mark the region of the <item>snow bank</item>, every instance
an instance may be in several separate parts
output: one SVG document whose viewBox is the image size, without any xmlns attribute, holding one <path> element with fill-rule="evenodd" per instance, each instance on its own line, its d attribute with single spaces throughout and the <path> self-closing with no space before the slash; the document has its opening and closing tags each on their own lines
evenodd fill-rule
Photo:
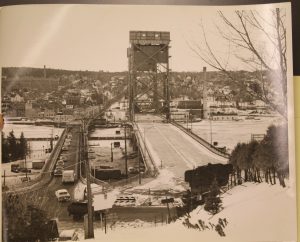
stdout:
<svg viewBox="0 0 300 242">
<path fill-rule="evenodd" d="M 183 225 L 185 218 L 181 218 L 174 223 L 161 225 L 157 224 L 146 224 L 140 221 L 135 221 L 131 227 L 131 224 L 118 223 L 121 225 L 109 230 L 106 235 L 102 229 L 95 229 L 95 239 L 85 240 L 92 242 L 96 241 L 109 242 L 129 241 L 133 242 L 160 241 L 168 242 L 191 241 L 226 241 L 231 242 L 252 241 L 296 241 L 296 216 L 295 197 L 289 195 L 291 188 L 283 188 L 278 185 L 244 183 L 242 186 L 235 187 L 227 193 L 223 195 L 223 205 L 224 209 L 215 216 L 211 216 L 200 206 L 190 214 L 189 222 L 192 224 L 197 224 L 199 219 L 203 221 L 208 227 L 203 230 L 189 228 Z M 211 227 L 209 223 L 216 225 L 219 219 L 226 219 L 228 223 L 224 229 L 226 237 L 220 237 L 216 231 Z M 80 234 L 81 241 L 84 241 L 83 234 Z"/>
<path fill-rule="evenodd" d="M 143 185 L 137 186 L 128 190 L 150 190 L 148 189 L 155 190 L 164 190 L 164 189 L 168 190 L 170 189 L 178 191 L 182 191 L 187 190 L 181 185 L 177 183 L 181 182 L 176 178 L 172 172 L 166 169 L 162 169 L 159 171 L 159 175 L 153 180 Z"/>
</svg>

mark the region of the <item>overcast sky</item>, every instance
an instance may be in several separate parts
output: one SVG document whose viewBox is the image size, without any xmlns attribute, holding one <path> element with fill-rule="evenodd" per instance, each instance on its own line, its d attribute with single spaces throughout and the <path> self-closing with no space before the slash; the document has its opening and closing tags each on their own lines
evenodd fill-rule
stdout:
<svg viewBox="0 0 300 242">
<path fill-rule="evenodd" d="M 171 31 L 171 53 L 170 66 L 173 71 L 201 71 L 205 64 L 193 53 L 188 44 L 198 41 L 200 32 L 199 24 L 202 20 L 207 31 L 213 34 L 208 39 L 214 45 L 219 45 L 226 56 L 227 47 L 221 39 L 214 36 L 214 25 L 218 24 L 216 7 L 182 6 L 149 6 L 111 5 L 30 5 L 26 6 L 15 6 L 2 8 L 0 12 L 0 66 L 16 66 L 39 67 L 47 66 L 53 68 L 80 70 L 126 71 L 128 67 L 126 51 L 129 46 L 129 30 Z M 230 15 L 233 11 L 229 6 L 225 12 Z M 267 6 L 263 7 L 259 6 L 259 11 L 265 12 Z"/>
</svg>

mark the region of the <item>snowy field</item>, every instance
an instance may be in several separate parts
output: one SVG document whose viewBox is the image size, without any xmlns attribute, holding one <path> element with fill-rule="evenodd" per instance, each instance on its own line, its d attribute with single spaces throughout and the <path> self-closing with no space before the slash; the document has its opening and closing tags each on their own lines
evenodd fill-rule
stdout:
<svg viewBox="0 0 300 242">
<path fill-rule="evenodd" d="M 280 122 L 277 118 L 273 118 L 263 117 L 258 120 L 253 120 L 231 121 L 214 121 L 202 120 L 204 121 L 188 124 L 188 128 L 191 128 L 194 133 L 198 135 L 202 138 L 209 142 L 211 141 L 211 130 L 212 132 L 212 142 L 218 142 L 218 146 L 225 146 L 229 149 L 232 150 L 238 142 L 247 142 L 251 141 L 251 134 L 265 134 L 269 125 L 273 124 L 277 124 Z M 184 127 L 187 127 L 186 124 L 183 124 Z"/>
<path fill-rule="evenodd" d="M 267 242 L 296 241 L 296 219 L 295 194 L 293 189 L 289 187 L 283 188 L 278 185 L 271 185 L 264 183 L 258 184 L 250 183 L 246 183 L 241 186 L 237 186 L 225 194 L 223 194 L 223 210 L 217 214 L 213 216 L 209 214 L 200 206 L 191 213 L 189 218 L 182 218 L 173 223 L 166 225 L 146 223 L 138 220 L 131 223 L 118 223 L 114 224 L 113 228 L 109 228 L 106 235 L 103 229 L 95 229 L 95 239 L 84 240 L 83 229 L 79 230 L 80 241 L 90 241 L 117 242 L 129 241 L 133 242 L 160 241 L 171 242 L 192 241 L 202 241 L 253 242 Z M 223 229 L 226 237 L 220 237 L 213 227 L 219 223 L 219 219 L 226 220 L 226 224 Z M 200 229 L 186 226 L 186 221 L 193 226 L 197 224 Z M 198 220 L 201 220 L 204 226 L 202 229 Z"/>
<path fill-rule="evenodd" d="M 25 138 L 49 138 L 53 135 L 54 138 L 56 135 L 60 136 L 60 135 L 64 129 L 62 128 L 58 128 L 47 126 L 24 125 L 9 124 L 5 124 L 3 130 L 4 131 L 6 137 L 9 133 L 9 132 L 13 130 L 16 137 L 19 138 L 22 131 L 24 134 Z"/>
<path fill-rule="evenodd" d="M 91 137 L 120 137 L 124 136 L 124 128 L 118 127 L 120 128 L 97 128 L 92 132 L 88 135 Z M 120 134 L 116 134 L 116 131 L 120 131 Z"/>
</svg>

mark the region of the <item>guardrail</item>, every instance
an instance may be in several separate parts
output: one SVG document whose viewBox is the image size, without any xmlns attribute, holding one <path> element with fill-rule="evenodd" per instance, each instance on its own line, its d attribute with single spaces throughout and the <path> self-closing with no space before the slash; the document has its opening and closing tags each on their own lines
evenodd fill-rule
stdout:
<svg viewBox="0 0 300 242">
<path fill-rule="evenodd" d="M 148 148 L 145 140 L 142 139 L 142 133 L 140 129 L 136 123 L 133 123 L 133 127 L 139 132 L 135 132 L 135 134 L 138 146 L 140 147 L 140 152 L 141 150 L 142 157 L 147 168 L 152 176 L 156 176 L 159 172 L 158 173 L 158 169 L 151 154 L 151 153 Z M 143 145 L 142 147 L 141 140 L 143 140 Z"/>
<path fill-rule="evenodd" d="M 171 124 L 172 124 L 187 134 L 202 145 L 208 149 L 212 152 L 216 154 L 225 158 L 229 158 L 230 155 L 228 153 L 220 151 L 220 150 L 205 140 L 199 136 L 195 134 L 181 125 L 176 122 L 172 121 Z"/>
</svg>

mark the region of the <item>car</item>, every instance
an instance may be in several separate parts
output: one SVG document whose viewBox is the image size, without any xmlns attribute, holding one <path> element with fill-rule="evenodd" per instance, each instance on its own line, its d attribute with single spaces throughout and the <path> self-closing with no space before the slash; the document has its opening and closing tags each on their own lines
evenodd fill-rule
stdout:
<svg viewBox="0 0 300 242">
<path fill-rule="evenodd" d="M 139 170 L 138 169 L 133 167 L 129 167 L 128 169 L 128 173 L 131 174 L 138 174 L 139 172 Z"/>
<path fill-rule="evenodd" d="M 18 173 L 20 170 L 19 164 L 11 164 L 11 172 L 13 172 Z"/>
<path fill-rule="evenodd" d="M 31 173 L 31 169 L 26 168 L 22 167 L 23 168 L 19 168 L 19 172 L 26 173 Z"/>
<path fill-rule="evenodd" d="M 53 176 L 62 176 L 63 172 L 63 169 L 57 168 L 55 169 L 53 174 L 55 175 Z"/>
<path fill-rule="evenodd" d="M 59 189 L 61 190 L 57 190 L 55 193 L 55 195 L 56 197 L 59 202 L 70 201 L 71 199 L 71 197 L 69 193 L 66 189 Z"/>
<path fill-rule="evenodd" d="M 31 180 L 31 178 L 29 177 L 22 177 L 20 178 L 22 182 L 30 182 Z"/>
<path fill-rule="evenodd" d="M 65 157 L 60 157 L 60 160 L 64 162 L 67 162 L 69 160 Z"/>
<path fill-rule="evenodd" d="M 56 166 L 56 167 L 60 166 L 64 167 L 64 161 L 62 160 L 58 160 Z"/>
<path fill-rule="evenodd" d="M 145 167 L 141 165 L 140 167 L 136 166 L 134 167 L 138 172 L 140 168 L 141 173 L 145 172 Z"/>
<path fill-rule="evenodd" d="M 56 164 L 55 168 L 58 169 L 63 170 L 64 169 L 64 165 L 62 164 Z"/>
</svg>

